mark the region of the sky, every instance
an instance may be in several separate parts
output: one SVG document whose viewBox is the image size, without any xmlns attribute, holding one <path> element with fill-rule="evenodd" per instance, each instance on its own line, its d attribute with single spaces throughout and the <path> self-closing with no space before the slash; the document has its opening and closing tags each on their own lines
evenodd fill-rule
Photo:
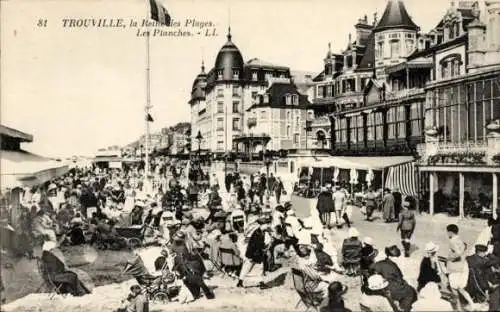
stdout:
<svg viewBox="0 0 500 312">
<path fill-rule="evenodd" d="M 67 157 L 73 155 L 93 155 L 99 148 L 130 143 L 144 133 L 144 107 L 146 100 L 146 39 L 137 35 L 138 28 L 128 26 L 130 20 L 142 20 L 147 14 L 146 0 L 0 0 L 1 44 L 0 67 L 1 123 L 34 135 L 34 142 L 23 145 L 24 149 L 49 157 Z M 371 24 L 375 11 L 380 19 L 388 0 L 159 0 L 169 11 L 173 19 L 183 25 L 188 20 L 214 23 L 218 36 L 207 37 L 202 34 L 191 37 L 151 37 L 150 46 L 151 83 L 152 129 L 157 130 L 190 119 L 189 98 L 193 80 L 199 72 L 202 58 L 208 70 L 213 67 L 217 53 L 226 41 L 227 28 L 230 23 L 233 41 L 239 48 L 245 61 L 256 57 L 265 61 L 287 66 L 294 70 L 321 72 L 329 41 L 335 53 L 346 47 L 349 33 L 355 34 L 354 24 L 366 14 Z M 426 32 L 434 27 L 450 5 L 450 0 L 403 0 L 413 20 Z M 127 28 L 63 28 L 63 18 L 87 19 L 91 18 L 124 19 Z M 180 27 L 192 31 L 197 28 Z"/>
</svg>

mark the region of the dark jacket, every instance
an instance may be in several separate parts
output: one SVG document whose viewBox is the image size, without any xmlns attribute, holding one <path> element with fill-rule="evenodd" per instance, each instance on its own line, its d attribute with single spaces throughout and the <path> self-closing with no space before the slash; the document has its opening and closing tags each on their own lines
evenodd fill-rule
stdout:
<svg viewBox="0 0 500 312">
<path fill-rule="evenodd" d="M 251 260 L 256 263 L 261 263 L 264 261 L 266 253 L 265 252 L 265 233 L 258 227 L 252 234 L 249 240 L 246 252 L 245 257 Z"/>
<path fill-rule="evenodd" d="M 396 211 L 400 211 L 402 206 L 402 194 L 399 192 L 393 192 L 392 194 L 394 198 L 394 206 Z"/>
<path fill-rule="evenodd" d="M 420 265 L 420 270 L 419 275 L 417 280 L 418 282 L 418 286 L 417 290 L 420 291 L 426 284 L 430 282 L 434 282 L 439 284 L 441 281 L 438 270 L 432 266 L 432 263 L 430 258 L 428 257 L 424 257 Z"/>
<path fill-rule="evenodd" d="M 332 196 L 332 193 L 328 191 L 322 191 L 318 196 L 317 205 L 316 209 L 320 212 L 318 213 L 327 213 L 333 211 L 334 211 L 334 204 Z"/>
<path fill-rule="evenodd" d="M 362 270 L 371 270 L 372 266 L 374 263 L 374 258 L 378 255 L 378 251 L 373 248 L 374 247 L 370 245 L 366 245 L 362 247 L 361 252 L 361 260 L 360 264 Z"/>
<path fill-rule="evenodd" d="M 417 299 L 417 292 L 404 280 L 403 275 L 397 264 L 391 260 L 387 258 L 378 262 L 373 265 L 373 271 L 383 276 L 387 280 L 389 284 L 387 288 L 391 295 L 394 300 L 399 302 L 400 307 L 404 311 L 411 311 L 411 306 Z"/>
<path fill-rule="evenodd" d="M 321 250 L 315 250 L 315 254 L 317 261 L 317 267 L 318 271 L 323 272 L 327 272 L 330 270 L 329 269 L 325 267 L 330 266 L 334 265 L 333 264 L 333 261 L 330 255 L 329 255 L 325 252 Z"/>
<path fill-rule="evenodd" d="M 357 263 L 361 260 L 361 256 L 362 244 L 357 238 L 348 238 L 343 241 L 342 248 L 342 252 L 343 262 L 346 263 Z"/>
<path fill-rule="evenodd" d="M 489 288 L 488 284 L 487 273 L 488 268 L 491 266 L 491 262 L 489 258 L 479 256 L 476 254 L 466 257 L 466 259 L 469 269 L 469 274 L 467 283 L 466 290 L 471 296 L 475 302 L 483 302 L 486 298 L 486 292 Z"/>
<path fill-rule="evenodd" d="M 180 248 L 177 251 L 177 255 L 174 259 L 174 269 L 178 272 L 184 277 L 201 276 L 205 273 L 206 269 L 204 265 L 203 260 L 199 254 L 195 253 L 189 253 L 186 248 Z"/>
</svg>

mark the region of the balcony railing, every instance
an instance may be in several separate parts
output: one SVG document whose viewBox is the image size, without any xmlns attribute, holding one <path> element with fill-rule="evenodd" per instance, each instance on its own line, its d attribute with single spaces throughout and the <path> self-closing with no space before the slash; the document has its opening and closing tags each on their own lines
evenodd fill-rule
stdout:
<svg viewBox="0 0 500 312">
<path fill-rule="evenodd" d="M 439 142 L 438 145 L 438 152 L 461 152 L 465 151 L 476 152 L 481 152 L 486 150 L 487 148 L 487 142 L 485 141 L 483 142 L 458 142 L 460 143 L 452 142 Z"/>
<path fill-rule="evenodd" d="M 397 91 L 391 92 L 387 92 L 386 95 L 386 100 L 393 100 L 402 99 L 417 95 L 424 95 L 425 93 L 424 89 L 422 88 L 413 88 L 409 89 L 405 89 Z"/>
</svg>

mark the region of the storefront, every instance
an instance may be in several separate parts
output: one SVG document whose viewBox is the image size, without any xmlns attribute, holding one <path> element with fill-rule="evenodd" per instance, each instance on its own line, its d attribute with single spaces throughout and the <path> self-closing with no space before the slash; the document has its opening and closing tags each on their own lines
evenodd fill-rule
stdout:
<svg viewBox="0 0 500 312">
<path fill-rule="evenodd" d="M 429 202 L 429 213 L 445 212 L 462 217 L 468 216 L 489 217 L 495 214 L 499 204 L 499 197 L 498 177 L 500 170 L 500 70 L 491 70 L 444 81 L 439 82 L 429 86 L 427 94 L 426 121 L 427 125 L 425 146 L 422 150 L 420 169 L 424 183 L 424 191 Z"/>
</svg>

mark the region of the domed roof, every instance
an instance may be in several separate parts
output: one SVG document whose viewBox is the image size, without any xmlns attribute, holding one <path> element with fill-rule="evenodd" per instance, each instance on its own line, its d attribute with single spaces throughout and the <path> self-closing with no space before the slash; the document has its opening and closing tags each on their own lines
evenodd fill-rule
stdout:
<svg viewBox="0 0 500 312">
<path fill-rule="evenodd" d="M 233 80 L 233 69 L 240 70 L 240 76 L 244 65 L 243 57 L 239 50 L 236 46 L 232 41 L 232 37 L 229 30 L 227 37 L 228 40 L 223 46 L 220 50 L 216 58 L 215 65 L 215 70 L 223 70 L 223 80 Z"/>
<path fill-rule="evenodd" d="M 201 71 L 197 76 L 194 81 L 193 83 L 191 95 L 191 100 L 201 99 L 205 98 L 205 88 L 207 84 L 207 75 L 205 72 L 204 62 L 202 62 Z"/>
<path fill-rule="evenodd" d="M 206 84 L 207 80 L 207 75 L 205 72 L 205 68 L 203 60 L 202 62 L 201 71 L 196 77 L 193 83 L 192 90 L 193 90 L 201 84 L 207 85 Z"/>
<path fill-rule="evenodd" d="M 374 30 L 377 31 L 381 31 L 389 29 L 393 29 L 398 28 L 418 31 L 419 27 L 415 24 L 409 15 L 402 0 L 389 0 L 386 7 L 382 17 L 379 22 L 376 26 Z"/>
</svg>

